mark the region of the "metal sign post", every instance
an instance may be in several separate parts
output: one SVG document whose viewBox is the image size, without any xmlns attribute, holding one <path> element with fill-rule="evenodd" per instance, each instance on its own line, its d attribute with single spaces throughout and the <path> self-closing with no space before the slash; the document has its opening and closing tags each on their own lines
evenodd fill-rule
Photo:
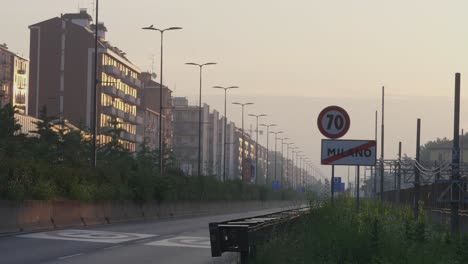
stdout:
<svg viewBox="0 0 468 264">
<path fill-rule="evenodd" d="M 333 139 L 340 138 L 346 134 L 350 127 L 350 119 L 348 113 L 342 108 L 338 106 L 328 106 L 321 111 L 317 119 L 317 124 L 318 128 L 323 135 L 328 138 Z M 332 163 L 331 188 L 331 201 L 333 204 L 334 196 L 334 166 Z"/>
</svg>

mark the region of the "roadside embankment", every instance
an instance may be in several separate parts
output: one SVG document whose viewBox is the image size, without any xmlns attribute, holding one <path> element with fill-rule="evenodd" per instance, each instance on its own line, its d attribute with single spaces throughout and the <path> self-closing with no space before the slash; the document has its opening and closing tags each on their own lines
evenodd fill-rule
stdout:
<svg viewBox="0 0 468 264">
<path fill-rule="evenodd" d="M 141 220 L 147 220 L 162 219 L 174 217 L 184 217 L 233 213 L 244 212 L 265 209 L 282 208 L 292 208 L 303 204 L 303 201 L 284 200 L 276 201 L 224 201 L 204 202 L 200 201 L 188 202 L 168 202 L 160 203 L 154 202 L 141 205 L 130 202 L 90 202 L 68 201 L 45 201 L 30 200 L 21 202 L 0 201 L 0 234 L 23 232 L 60 228 L 114 223 Z"/>
</svg>

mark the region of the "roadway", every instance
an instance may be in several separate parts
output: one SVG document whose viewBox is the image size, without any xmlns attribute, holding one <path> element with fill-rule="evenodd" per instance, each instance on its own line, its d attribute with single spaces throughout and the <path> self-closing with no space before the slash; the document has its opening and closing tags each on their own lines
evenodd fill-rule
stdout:
<svg viewBox="0 0 468 264">
<path fill-rule="evenodd" d="M 174 264 L 189 263 L 193 264 L 220 263 L 233 263 L 238 257 L 234 254 L 228 254 L 220 258 L 212 258 L 210 249 L 208 223 L 213 222 L 218 222 L 237 218 L 248 217 L 279 211 L 285 209 L 274 209 L 232 214 L 161 220 L 143 221 L 79 228 L 74 228 L 6 236 L 0 237 L 0 264 L 50 264 L 54 263 L 67 264 L 76 264 L 80 263 L 93 264 L 103 264 L 107 263 L 118 264 L 130 263 L 137 264 L 153 263 L 162 264 Z"/>
</svg>

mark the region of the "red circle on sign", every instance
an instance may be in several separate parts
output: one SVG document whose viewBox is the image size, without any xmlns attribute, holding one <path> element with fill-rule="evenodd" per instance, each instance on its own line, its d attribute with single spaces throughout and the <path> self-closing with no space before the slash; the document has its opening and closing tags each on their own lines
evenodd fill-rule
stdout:
<svg viewBox="0 0 468 264">
<path fill-rule="evenodd" d="M 328 138 L 335 139 L 339 138 L 345 135 L 348 131 L 350 127 L 350 118 L 347 112 L 342 108 L 338 106 L 329 106 L 325 108 L 320 112 L 320 113 L 317 120 L 317 124 L 320 131 L 324 136 Z M 334 112 L 338 112 L 338 113 L 343 119 L 344 123 L 342 128 L 336 129 L 334 129 L 338 131 L 334 131 L 329 127 L 325 127 L 322 122 L 324 118 L 332 114 Z M 329 119 L 329 124 L 333 125 L 333 121 L 334 115 L 332 115 L 332 119 L 330 121 Z M 336 121 L 335 124 L 336 126 Z"/>
</svg>

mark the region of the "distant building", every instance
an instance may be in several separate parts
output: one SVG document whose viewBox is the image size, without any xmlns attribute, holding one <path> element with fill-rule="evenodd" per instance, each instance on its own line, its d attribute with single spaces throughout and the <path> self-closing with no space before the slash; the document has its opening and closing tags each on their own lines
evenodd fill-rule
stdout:
<svg viewBox="0 0 468 264">
<path fill-rule="evenodd" d="M 175 155 L 182 170 L 189 175 L 198 175 L 199 127 L 199 107 L 197 106 L 189 105 L 187 98 L 183 97 L 174 97 L 173 109 L 174 119 L 174 126 L 173 149 Z M 209 106 L 205 103 L 202 107 L 202 117 L 201 122 L 202 126 L 201 145 L 201 174 L 206 175 L 211 174 L 209 158 L 209 152 L 210 148 L 209 137 L 207 122 L 210 116 L 209 111 Z"/>
<path fill-rule="evenodd" d="M 56 17 L 30 26 L 30 56 L 31 60 L 29 76 L 30 80 L 29 93 L 29 114 L 37 118 L 43 106 L 47 107 L 47 114 L 61 119 L 65 118 L 77 126 L 91 130 L 93 128 L 94 112 L 93 99 L 95 95 L 94 74 L 94 30 L 96 26 L 91 24 L 92 18 L 84 9 L 78 13 L 66 14 L 60 17 Z M 104 24 L 97 25 L 99 38 L 98 49 L 98 62 L 97 66 L 99 83 L 97 89 L 97 126 L 99 143 L 103 144 L 111 141 L 111 137 L 106 133 L 116 126 L 124 131 L 117 136 L 123 147 L 132 152 L 136 150 L 137 145 L 143 142 L 143 133 L 137 133 L 137 125 L 143 125 L 143 116 L 137 114 L 137 109 L 142 104 L 138 93 L 142 86 L 140 76 L 141 72 L 138 67 L 131 63 L 124 52 L 106 41 L 105 35 L 107 30 Z"/>
<path fill-rule="evenodd" d="M 11 104 L 17 109 L 20 114 L 28 114 L 28 81 L 29 61 L 25 58 L 9 50 L 7 44 L 0 44 L 0 107 L 7 104 Z"/>
<path fill-rule="evenodd" d="M 152 74 L 148 72 L 142 72 L 140 76 L 143 83 L 143 89 L 141 89 L 142 106 L 140 111 L 145 112 L 141 114 L 144 118 L 142 127 L 144 127 L 144 135 L 145 141 L 150 149 L 159 149 L 159 133 L 160 91 L 161 87 L 159 83 L 154 80 Z M 163 141 L 166 147 L 172 148 L 173 130 L 173 105 L 172 90 L 165 86 L 163 86 L 163 116 L 162 114 Z"/>
<path fill-rule="evenodd" d="M 451 146 L 440 146 L 436 147 L 431 147 L 426 149 L 429 153 L 429 161 L 434 162 L 452 162 L 452 150 L 453 150 Z M 468 153 L 468 146 L 464 146 L 466 147 L 460 148 L 460 161 L 464 163 L 468 163 L 468 154 L 466 155 L 464 154 Z"/>
</svg>

